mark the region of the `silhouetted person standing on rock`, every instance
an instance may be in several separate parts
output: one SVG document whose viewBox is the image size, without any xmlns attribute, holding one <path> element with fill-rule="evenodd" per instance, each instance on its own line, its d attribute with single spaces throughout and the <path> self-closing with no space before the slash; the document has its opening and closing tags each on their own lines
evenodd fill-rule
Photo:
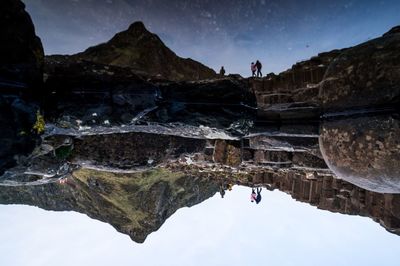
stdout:
<svg viewBox="0 0 400 266">
<path fill-rule="evenodd" d="M 255 64 L 254 63 L 253 61 L 251 64 L 251 67 L 252 77 L 255 77 L 256 75 L 256 71 L 257 69 Z"/>
<path fill-rule="evenodd" d="M 257 70 L 257 77 L 262 77 L 262 71 L 261 73 L 262 66 L 261 62 L 258 60 L 257 60 L 255 65 Z"/>
<path fill-rule="evenodd" d="M 224 66 L 222 66 L 219 73 L 220 76 L 224 76 L 225 75 L 225 71 Z"/>
</svg>

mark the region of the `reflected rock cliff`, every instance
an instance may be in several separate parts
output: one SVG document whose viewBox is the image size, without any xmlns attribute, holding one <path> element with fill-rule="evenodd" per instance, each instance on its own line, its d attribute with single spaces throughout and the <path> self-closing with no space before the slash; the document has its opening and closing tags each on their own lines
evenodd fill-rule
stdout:
<svg viewBox="0 0 400 266">
<path fill-rule="evenodd" d="M 339 177 L 358 186 L 368 190 L 384 193 L 400 193 L 400 141 L 399 114 L 393 114 L 391 115 L 386 115 L 366 117 L 359 117 L 336 121 L 327 121 L 322 124 L 320 139 L 321 150 L 325 160 L 331 170 Z"/>
<path fill-rule="evenodd" d="M 180 208 L 196 205 L 214 195 L 219 188 L 215 181 L 162 170 L 153 170 L 135 173 L 113 173 L 84 169 L 73 172 L 63 183 L 56 182 L 38 186 L 0 186 L 0 204 L 23 204 L 37 206 L 46 210 L 63 211 L 76 211 L 87 215 L 92 218 L 108 223 L 120 232 L 128 235 L 136 242 L 142 243 L 150 233 L 158 230 L 168 217 Z"/>
<path fill-rule="evenodd" d="M 200 128 L 183 125 L 171 127 L 159 125 L 136 126 L 120 128 L 94 128 L 86 130 L 65 129 L 53 127 L 43 139 L 41 146 L 35 149 L 31 156 L 21 161 L 18 166 L 8 170 L 1 180 L 0 197 L 2 204 L 25 204 L 38 206 L 44 209 L 62 211 L 69 210 L 84 213 L 93 218 L 109 223 L 119 231 L 129 235 L 135 242 L 143 242 L 148 234 L 157 230 L 177 209 L 198 204 L 212 196 L 228 183 L 251 187 L 262 186 L 272 190 L 277 189 L 289 194 L 296 200 L 308 203 L 321 209 L 339 213 L 369 217 L 393 233 L 400 234 L 400 194 L 387 194 L 389 188 L 395 187 L 399 161 L 397 151 L 398 123 L 397 116 L 393 115 L 358 117 L 322 122 L 320 136 L 318 125 L 311 125 L 255 127 L 244 137 L 233 137 L 226 132 L 208 128 Z M 358 173 L 356 180 L 340 173 Z M 388 180 L 374 178 L 381 177 L 384 172 Z M 387 193 L 375 192 L 377 187 Z"/>
</svg>

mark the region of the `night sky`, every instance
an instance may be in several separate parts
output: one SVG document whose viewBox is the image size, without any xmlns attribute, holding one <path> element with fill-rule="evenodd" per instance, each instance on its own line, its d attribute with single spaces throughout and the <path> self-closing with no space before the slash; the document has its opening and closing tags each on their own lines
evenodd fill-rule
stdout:
<svg viewBox="0 0 400 266">
<path fill-rule="evenodd" d="M 88 47 L 108 40 L 116 33 L 126 29 L 133 21 L 142 20 L 149 30 L 159 35 L 166 45 L 182 57 L 190 57 L 218 70 L 222 64 L 228 73 L 239 73 L 248 77 L 250 63 L 258 59 L 262 61 L 264 74 L 271 72 L 281 72 L 297 62 L 309 58 L 317 53 L 355 45 L 381 35 L 392 27 L 400 24 L 400 0 L 379 1 L 357 0 L 321 0 L 317 1 L 279 0 L 161 0 L 23 0 L 35 24 L 37 33 L 42 40 L 46 54 L 70 54 L 82 51 Z"/>
</svg>

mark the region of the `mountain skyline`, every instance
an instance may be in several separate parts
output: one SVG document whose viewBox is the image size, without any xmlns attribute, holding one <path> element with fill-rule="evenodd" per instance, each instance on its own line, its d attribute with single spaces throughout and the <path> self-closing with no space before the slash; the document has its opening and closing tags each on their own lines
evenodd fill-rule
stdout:
<svg viewBox="0 0 400 266">
<path fill-rule="evenodd" d="M 102 1 L 82 0 L 55 1 L 43 0 L 24 0 L 35 25 L 37 33 L 43 42 L 46 54 L 71 54 L 83 51 L 89 47 L 107 41 L 116 33 L 126 29 L 133 21 L 143 21 L 148 29 L 158 35 L 167 46 L 183 58 L 192 58 L 218 71 L 223 64 L 228 73 L 238 73 L 248 77 L 250 63 L 258 59 L 263 62 L 263 74 L 284 71 L 296 62 L 307 59 L 321 52 L 351 46 L 382 35 L 392 27 L 400 23 L 400 17 L 396 11 L 400 9 L 400 3 L 396 1 L 337 1 L 333 3 L 326 1 L 297 1 L 287 0 L 278 2 L 265 0 L 240 1 L 171 1 L 167 3 L 159 0 L 144 1 L 132 0 L 106 0 Z"/>
</svg>

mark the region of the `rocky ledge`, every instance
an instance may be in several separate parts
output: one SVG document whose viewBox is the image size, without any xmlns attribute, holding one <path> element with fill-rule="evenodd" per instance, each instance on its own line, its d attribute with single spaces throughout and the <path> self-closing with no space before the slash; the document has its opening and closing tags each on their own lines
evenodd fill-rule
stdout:
<svg viewBox="0 0 400 266">
<path fill-rule="evenodd" d="M 319 54 L 309 60 L 295 64 L 292 68 L 277 75 L 273 73 L 262 79 L 251 79 L 251 87 L 257 97 L 258 113 L 259 118 L 265 120 L 275 120 L 317 119 L 323 114 L 347 111 L 362 111 L 366 109 L 396 109 L 400 101 L 400 36 L 399 27 L 395 27 L 381 37 L 353 47 Z"/>
</svg>

